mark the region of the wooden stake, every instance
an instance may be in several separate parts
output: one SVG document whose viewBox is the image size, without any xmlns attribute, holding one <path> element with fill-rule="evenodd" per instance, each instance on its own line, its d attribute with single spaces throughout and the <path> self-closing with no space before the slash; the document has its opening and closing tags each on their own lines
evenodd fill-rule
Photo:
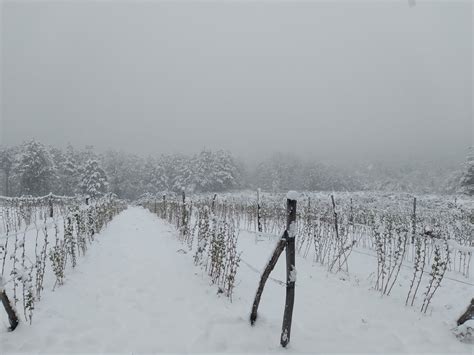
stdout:
<svg viewBox="0 0 474 355">
<path fill-rule="evenodd" d="M 260 195 L 260 189 L 261 188 L 257 189 L 257 224 L 258 232 L 262 232 L 261 215 Z"/>
<path fill-rule="evenodd" d="M 215 213 L 215 206 L 217 195 L 218 194 L 214 194 L 212 201 L 211 208 L 212 213 Z"/>
<path fill-rule="evenodd" d="M 265 268 L 260 280 L 252 308 L 250 319 L 251 325 L 254 325 L 257 318 L 257 313 L 259 304 L 264 288 L 266 282 L 271 272 L 274 268 L 281 254 L 286 247 L 287 276 L 286 299 L 283 320 L 282 330 L 280 342 L 283 347 L 286 347 L 290 340 L 292 317 L 294 302 L 296 274 L 295 263 L 295 242 L 296 200 L 291 199 L 287 199 L 287 223 L 286 230 L 276 246 L 271 258 Z"/>
<path fill-rule="evenodd" d="M 284 347 L 286 347 L 290 340 L 293 308 L 294 304 L 296 275 L 295 260 L 295 236 L 296 224 L 295 226 L 296 218 L 296 200 L 287 199 L 287 234 L 288 236 L 286 248 L 286 272 L 287 276 L 286 297 L 283 321 L 280 344 Z"/>
<path fill-rule="evenodd" d="M 185 197 L 185 191 L 183 188 L 182 193 L 182 215 L 181 226 L 184 226 L 186 223 L 186 214 Z"/>
<path fill-rule="evenodd" d="M 53 218 L 54 212 L 53 202 L 52 198 L 52 194 L 51 193 L 48 200 L 49 208 L 49 217 L 52 218 Z"/>
<path fill-rule="evenodd" d="M 286 246 L 288 233 L 289 232 L 285 231 L 282 237 L 279 241 L 274 251 L 272 256 L 265 269 L 261 277 L 257 291 L 255 297 L 253 304 L 251 313 L 250 318 L 251 325 L 255 325 L 254 324 L 257 318 L 257 314 L 258 308 L 265 284 L 271 272 L 274 268 L 277 262 L 279 257 Z"/>
<path fill-rule="evenodd" d="M 416 204 L 417 200 L 415 196 L 414 198 L 413 203 L 413 208 L 412 225 L 412 234 L 411 243 L 413 244 L 415 240 L 416 230 Z"/>
<path fill-rule="evenodd" d="M 6 293 L 3 289 L 0 293 L 0 298 L 8 316 L 10 326 L 9 330 L 11 331 L 15 330 L 18 325 L 19 321 L 15 311 L 14 310 Z"/>
</svg>

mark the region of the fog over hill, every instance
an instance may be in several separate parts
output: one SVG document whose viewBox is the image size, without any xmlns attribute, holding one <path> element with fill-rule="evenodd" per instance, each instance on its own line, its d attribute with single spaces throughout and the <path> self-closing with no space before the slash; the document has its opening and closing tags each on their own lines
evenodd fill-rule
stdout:
<svg viewBox="0 0 474 355">
<path fill-rule="evenodd" d="M 32 138 L 60 147 L 93 145 L 100 151 L 118 149 L 144 156 L 175 153 L 194 154 L 204 148 L 229 150 L 239 158 L 254 163 L 277 152 L 291 153 L 301 158 L 336 163 L 376 161 L 389 162 L 439 161 L 461 163 L 472 140 L 472 3 L 468 1 L 417 1 L 415 7 L 401 1 L 310 2 L 215 2 L 211 1 L 147 2 L 2 2 L 1 40 L 2 44 L 2 110 L 0 144 L 15 145 Z"/>
</svg>

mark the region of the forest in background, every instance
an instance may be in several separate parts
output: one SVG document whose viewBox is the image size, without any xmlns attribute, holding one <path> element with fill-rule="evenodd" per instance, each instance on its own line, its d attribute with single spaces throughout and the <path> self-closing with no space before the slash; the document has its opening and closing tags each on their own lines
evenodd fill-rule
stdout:
<svg viewBox="0 0 474 355">
<path fill-rule="evenodd" d="M 0 147 L 0 194 L 9 196 L 28 195 L 38 196 L 52 193 L 62 195 L 86 194 L 97 196 L 110 191 L 122 198 L 135 199 L 145 193 L 155 193 L 164 191 L 215 192 L 261 188 L 268 191 L 282 191 L 291 189 L 313 191 L 359 191 L 370 190 L 421 193 L 459 193 L 474 194 L 474 160 L 471 148 L 465 163 L 461 165 L 426 161 L 397 163 L 379 162 L 354 163 L 344 166 L 302 159 L 290 154 L 277 153 L 254 164 L 247 164 L 227 151 L 205 149 L 193 155 L 177 154 L 161 154 L 145 157 L 113 150 L 99 153 L 91 146 L 79 149 L 69 145 L 64 149 L 45 145 L 34 139 L 17 146 Z"/>
</svg>

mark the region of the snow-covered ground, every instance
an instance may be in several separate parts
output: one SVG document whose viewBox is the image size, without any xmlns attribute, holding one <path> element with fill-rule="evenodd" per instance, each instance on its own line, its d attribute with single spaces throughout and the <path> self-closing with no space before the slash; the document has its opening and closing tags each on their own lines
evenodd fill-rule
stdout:
<svg viewBox="0 0 474 355">
<path fill-rule="evenodd" d="M 174 228 L 142 208 L 133 207 L 119 214 L 96 239 L 96 243 L 75 269 L 69 272 L 65 284 L 52 292 L 46 291 L 39 303 L 31 326 L 22 323 L 15 332 L 6 333 L 7 321 L 2 313 L 0 317 L 4 328 L 0 332 L 0 352 L 279 352 L 283 351 L 279 344 L 285 294 L 284 285 L 268 280 L 259 309 L 259 317 L 254 327 L 250 326 L 248 318 L 259 276 L 273 249 L 274 241 L 256 242 L 253 234 L 241 232 L 238 248 L 243 251 L 233 303 L 218 295 L 215 287 L 209 287 L 209 279 L 193 263 L 192 256 L 181 252 L 183 246 L 178 242 Z M 461 343 L 450 331 L 459 313 L 468 304 L 472 289 L 467 285 L 446 283 L 433 300 L 433 311 L 425 315 L 421 314 L 418 309 L 406 307 L 400 296 L 382 297 L 371 289 L 367 280 L 357 278 L 357 266 L 352 277 L 327 273 L 326 269 L 301 258 L 297 258 L 298 275 L 291 341 L 288 350 L 296 352 L 321 352 L 472 353 L 472 344 Z M 270 276 L 280 280 L 285 280 L 284 257 Z"/>
</svg>

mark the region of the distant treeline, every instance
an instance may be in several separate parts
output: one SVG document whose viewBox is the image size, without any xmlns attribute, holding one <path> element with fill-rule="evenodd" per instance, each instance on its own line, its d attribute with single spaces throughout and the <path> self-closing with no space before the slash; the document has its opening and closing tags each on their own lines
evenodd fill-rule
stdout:
<svg viewBox="0 0 474 355">
<path fill-rule="evenodd" d="M 13 196 L 18 195 L 44 195 L 50 192 L 62 195 L 72 195 L 79 193 L 98 195 L 108 192 L 112 192 L 123 198 L 134 199 L 146 192 L 154 193 L 164 191 L 216 192 L 259 187 L 266 190 L 275 191 L 294 189 L 298 190 L 327 191 L 382 190 L 417 192 L 455 192 L 459 187 L 466 167 L 441 166 L 437 163 L 412 163 L 396 164 L 380 163 L 352 164 L 344 167 L 306 160 L 302 160 L 288 154 L 276 154 L 250 167 L 234 157 L 230 152 L 221 150 L 214 151 L 205 150 L 193 155 L 174 154 L 150 156 L 146 158 L 131 154 L 114 151 L 109 151 L 99 154 L 90 146 L 83 149 L 77 149 L 69 145 L 64 149 L 48 146 L 33 140 L 18 146 L 0 148 L 0 169 L 3 173 L 1 177 L 0 194 Z"/>
</svg>

